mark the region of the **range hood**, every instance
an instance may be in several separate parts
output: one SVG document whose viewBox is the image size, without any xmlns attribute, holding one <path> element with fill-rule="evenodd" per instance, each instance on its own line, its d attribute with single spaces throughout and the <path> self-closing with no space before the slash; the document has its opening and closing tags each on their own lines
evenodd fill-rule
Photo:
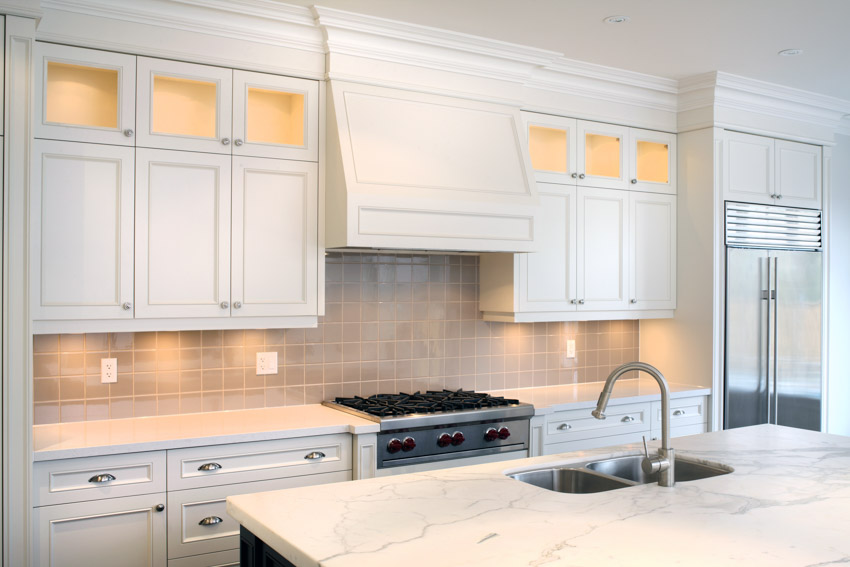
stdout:
<svg viewBox="0 0 850 567">
<path fill-rule="evenodd" d="M 331 80 L 329 90 L 326 195 L 326 247 L 461 252 L 533 252 L 539 204 L 524 133 L 518 108 L 450 97 Z"/>
</svg>

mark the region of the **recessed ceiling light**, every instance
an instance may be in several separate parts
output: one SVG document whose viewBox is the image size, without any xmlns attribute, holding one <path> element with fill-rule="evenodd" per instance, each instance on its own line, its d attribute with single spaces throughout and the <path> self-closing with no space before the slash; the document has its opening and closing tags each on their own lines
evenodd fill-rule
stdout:
<svg viewBox="0 0 850 567">
<path fill-rule="evenodd" d="M 801 49 L 786 49 L 778 52 L 778 55 L 788 57 L 801 55 L 804 51 Z"/>
<path fill-rule="evenodd" d="M 619 24 L 628 22 L 631 19 L 627 16 L 619 15 L 610 16 L 603 19 L 603 23 L 614 24 Z"/>
</svg>

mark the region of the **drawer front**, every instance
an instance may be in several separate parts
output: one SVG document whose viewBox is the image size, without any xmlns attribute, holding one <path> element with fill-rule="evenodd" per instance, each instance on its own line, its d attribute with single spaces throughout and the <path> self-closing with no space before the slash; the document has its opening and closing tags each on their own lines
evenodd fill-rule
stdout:
<svg viewBox="0 0 850 567">
<path fill-rule="evenodd" d="M 670 403 L 671 409 L 671 429 L 682 426 L 699 424 L 707 422 L 706 413 L 706 403 L 707 397 L 703 396 L 695 397 L 672 399 Z M 656 402 L 652 402 L 652 421 L 651 425 L 653 429 L 661 427 L 661 401 Z"/>
<path fill-rule="evenodd" d="M 220 552 L 194 556 L 168 560 L 168 567 L 239 567 L 240 563 L 240 555 L 239 548 Z"/>
<path fill-rule="evenodd" d="M 346 434 L 212 446 L 168 451 L 168 485 L 170 490 L 179 490 L 245 482 L 249 482 L 336 471 L 351 470 L 351 436 Z"/>
<path fill-rule="evenodd" d="M 544 445 L 543 450 L 543 455 L 549 455 L 601 448 L 632 443 L 641 443 L 643 437 L 648 432 L 634 432 L 626 434 L 575 440 Z"/>
<path fill-rule="evenodd" d="M 166 488 L 166 456 L 164 451 L 150 452 L 36 462 L 33 467 L 34 482 L 33 505 L 38 506 L 61 504 L 83 501 L 164 492 Z"/>
<path fill-rule="evenodd" d="M 546 439 L 545 444 L 554 443 L 647 431 L 650 429 L 650 403 L 639 403 L 637 404 L 609 405 L 605 413 L 607 419 L 601 420 L 592 417 L 590 408 L 578 410 L 570 410 L 553 413 L 548 417 L 546 425 Z"/>
<path fill-rule="evenodd" d="M 337 472 L 273 480 L 177 491 L 168 493 L 168 557 L 171 559 L 234 549 L 239 548 L 239 524 L 226 513 L 226 497 L 238 495 L 352 480 L 350 471 Z"/>
<path fill-rule="evenodd" d="M 684 425 L 676 427 L 672 427 L 670 432 L 671 438 L 681 437 L 691 435 L 696 435 L 708 432 L 707 423 L 698 423 L 700 424 Z M 661 431 L 660 427 L 654 427 L 651 431 L 651 436 L 652 440 L 661 440 Z"/>
</svg>

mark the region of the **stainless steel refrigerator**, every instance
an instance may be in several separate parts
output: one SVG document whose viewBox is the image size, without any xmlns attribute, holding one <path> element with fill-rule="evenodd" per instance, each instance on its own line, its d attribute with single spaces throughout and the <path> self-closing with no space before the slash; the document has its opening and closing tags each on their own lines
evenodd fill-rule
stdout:
<svg viewBox="0 0 850 567">
<path fill-rule="evenodd" d="M 726 202 L 725 398 L 724 419 L 725 429 L 767 423 L 815 430 L 821 430 L 822 356 L 822 290 L 821 211 L 746 204 Z"/>
</svg>

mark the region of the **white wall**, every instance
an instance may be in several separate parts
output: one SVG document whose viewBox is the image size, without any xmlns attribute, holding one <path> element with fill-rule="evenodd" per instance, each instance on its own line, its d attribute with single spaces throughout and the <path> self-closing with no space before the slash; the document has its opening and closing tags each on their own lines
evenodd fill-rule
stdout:
<svg viewBox="0 0 850 567">
<path fill-rule="evenodd" d="M 829 378 L 827 408 L 827 431 L 836 434 L 850 435 L 850 293 L 850 208 L 850 136 L 836 136 L 837 145 L 833 149 L 831 194 L 828 206 L 830 223 L 829 284 L 829 323 L 828 364 Z"/>
</svg>

